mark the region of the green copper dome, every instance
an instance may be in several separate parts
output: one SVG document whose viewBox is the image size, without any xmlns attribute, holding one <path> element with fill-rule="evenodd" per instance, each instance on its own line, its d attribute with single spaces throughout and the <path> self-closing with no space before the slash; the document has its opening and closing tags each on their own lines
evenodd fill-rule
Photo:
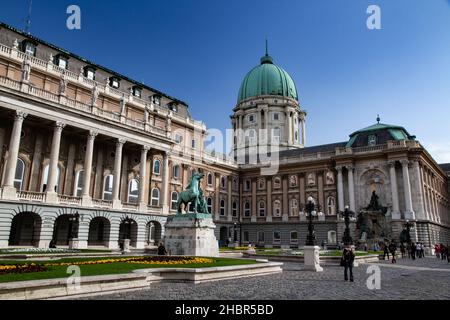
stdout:
<svg viewBox="0 0 450 320">
<path fill-rule="evenodd" d="M 253 69 L 247 74 L 242 82 L 239 92 L 238 103 L 246 99 L 263 95 L 277 95 L 291 98 L 298 100 L 297 90 L 294 82 L 289 74 L 285 70 L 274 64 L 272 58 L 267 54 L 261 58 L 261 64 Z"/>
</svg>

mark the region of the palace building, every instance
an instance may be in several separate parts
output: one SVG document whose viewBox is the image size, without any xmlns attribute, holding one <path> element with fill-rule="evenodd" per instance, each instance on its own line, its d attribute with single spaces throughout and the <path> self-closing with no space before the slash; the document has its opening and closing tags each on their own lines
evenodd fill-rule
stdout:
<svg viewBox="0 0 450 320">
<path fill-rule="evenodd" d="M 157 90 L 4 24 L 0 25 L 0 247 L 31 246 L 47 248 L 52 241 L 58 246 L 68 245 L 70 238 L 78 238 L 78 248 L 99 247 L 118 248 L 124 239 L 130 239 L 132 248 L 142 249 L 153 246 L 163 238 L 166 218 L 175 213 L 179 194 L 186 186 L 193 172 L 198 171 L 205 175 L 201 186 L 216 224 L 216 236 L 222 245 L 230 241 L 269 247 L 299 247 L 305 243 L 308 217 L 304 209 L 310 196 L 316 206 L 313 216 L 317 241 L 335 245 L 342 239 L 344 224 L 340 213 L 348 205 L 351 210 L 358 213 L 369 205 L 374 190 L 381 206 L 386 207 L 384 218 L 389 225 L 382 236 L 397 239 L 408 221 L 414 226 L 411 233 L 413 239 L 428 245 L 450 241 L 450 164 L 438 164 L 416 138 L 402 126 L 377 123 L 352 133 L 347 141 L 307 147 L 305 123 L 307 116 L 301 105 L 294 80 L 267 53 L 256 67 L 246 75 L 241 85 L 236 106 L 232 109 L 231 122 L 234 133 L 233 153 L 243 150 L 248 154 L 254 146 L 277 147 L 278 169 L 274 174 L 262 175 L 261 170 L 267 163 L 241 163 L 234 158 L 205 151 L 206 125 L 192 118 L 186 103 Z M 358 239 L 359 235 L 355 216 L 352 223 L 353 236 Z M 373 231 L 379 222 L 372 216 L 370 224 Z"/>
</svg>

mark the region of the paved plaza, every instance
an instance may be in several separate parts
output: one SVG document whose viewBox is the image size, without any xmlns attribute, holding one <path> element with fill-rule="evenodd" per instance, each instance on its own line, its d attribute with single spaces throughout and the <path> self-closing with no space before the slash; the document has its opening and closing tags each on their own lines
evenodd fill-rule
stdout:
<svg viewBox="0 0 450 320">
<path fill-rule="evenodd" d="M 430 257 L 413 261 L 408 259 L 399 259 L 395 266 L 386 261 L 372 264 L 362 264 L 354 269 L 355 283 L 343 282 L 343 268 L 336 266 L 325 266 L 323 273 L 317 273 L 301 270 L 302 265 L 295 263 L 284 263 L 282 274 L 228 280 L 198 284 L 168 283 L 154 284 L 150 289 L 83 298 L 87 299 L 105 299 L 120 300 L 124 299 L 143 300 L 177 300 L 192 299 L 196 300 L 215 299 L 225 300 L 256 299 L 269 300 L 288 299 L 366 299 L 370 300 L 391 299 L 450 299 L 450 264 L 435 258 Z M 368 290 L 366 283 L 370 274 L 366 274 L 367 268 L 374 264 L 379 265 L 381 272 L 381 290 Z"/>
</svg>

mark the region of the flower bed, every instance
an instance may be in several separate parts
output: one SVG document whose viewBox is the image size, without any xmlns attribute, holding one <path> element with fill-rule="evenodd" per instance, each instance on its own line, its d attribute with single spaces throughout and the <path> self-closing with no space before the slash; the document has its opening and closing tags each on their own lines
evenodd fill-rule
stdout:
<svg viewBox="0 0 450 320">
<path fill-rule="evenodd" d="M 8 274 L 12 274 L 12 273 L 16 274 L 25 273 L 38 272 L 47 271 L 47 269 L 44 265 L 37 264 L 31 263 L 33 264 L 15 265 L 4 265 L 0 266 L 0 275 Z"/>
</svg>

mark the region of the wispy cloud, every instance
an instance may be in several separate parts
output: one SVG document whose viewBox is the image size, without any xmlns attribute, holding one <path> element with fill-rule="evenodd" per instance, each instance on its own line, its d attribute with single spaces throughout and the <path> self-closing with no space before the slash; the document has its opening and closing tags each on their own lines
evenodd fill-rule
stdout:
<svg viewBox="0 0 450 320">
<path fill-rule="evenodd" d="M 424 146 L 427 150 L 438 163 L 450 163 L 450 142 L 437 142 L 433 143 L 430 143 Z"/>
</svg>

